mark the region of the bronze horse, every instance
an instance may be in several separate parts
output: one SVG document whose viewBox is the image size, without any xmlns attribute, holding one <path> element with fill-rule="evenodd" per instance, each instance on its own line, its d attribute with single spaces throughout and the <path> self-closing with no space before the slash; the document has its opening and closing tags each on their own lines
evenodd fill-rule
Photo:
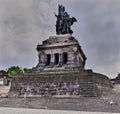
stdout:
<svg viewBox="0 0 120 114">
<path fill-rule="evenodd" d="M 56 18 L 57 16 L 56 27 L 56 34 L 59 34 L 57 35 L 62 34 L 72 34 L 73 32 L 71 29 L 71 25 L 73 25 L 73 23 L 77 21 L 75 17 L 70 18 L 68 13 L 66 12 L 65 11 L 65 7 L 61 5 L 58 5 L 58 15 L 55 14 Z"/>
</svg>

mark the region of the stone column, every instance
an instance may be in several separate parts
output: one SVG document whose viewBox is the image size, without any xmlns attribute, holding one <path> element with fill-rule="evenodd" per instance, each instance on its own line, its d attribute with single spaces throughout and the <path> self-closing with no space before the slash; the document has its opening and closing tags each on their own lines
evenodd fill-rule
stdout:
<svg viewBox="0 0 120 114">
<path fill-rule="evenodd" d="M 53 66 L 55 61 L 55 57 L 52 49 L 51 51 L 51 56 L 50 65 Z"/>
<path fill-rule="evenodd" d="M 61 52 L 59 55 L 59 64 L 62 65 L 63 61 L 62 54 Z"/>
<path fill-rule="evenodd" d="M 54 58 L 53 60 L 54 56 L 55 55 L 51 54 L 51 58 L 50 63 L 54 62 Z"/>
</svg>

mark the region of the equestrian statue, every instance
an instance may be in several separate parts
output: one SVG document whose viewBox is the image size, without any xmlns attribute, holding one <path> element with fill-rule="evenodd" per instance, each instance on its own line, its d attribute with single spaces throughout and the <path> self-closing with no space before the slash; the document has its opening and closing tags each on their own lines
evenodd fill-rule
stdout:
<svg viewBox="0 0 120 114">
<path fill-rule="evenodd" d="M 64 34 L 72 34 L 73 32 L 71 29 L 71 24 L 72 26 L 74 22 L 77 22 L 76 18 L 74 17 L 71 18 L 69 14 L 65 11 L 65 7 L 62 5 L 58 5 L 58 15 L 55 14 L 57 13 L 54 13 L 57 19 L 56 24 L 56 33 L 57 35 Z"/>
</svg>

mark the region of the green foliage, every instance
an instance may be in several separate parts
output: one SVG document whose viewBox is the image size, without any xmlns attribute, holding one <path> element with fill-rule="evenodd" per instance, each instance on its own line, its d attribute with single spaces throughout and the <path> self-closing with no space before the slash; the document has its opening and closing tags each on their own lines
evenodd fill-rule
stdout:
<svg viewBox="0 0 120 114">
<path fill-rule="evenodd" d="M 29 69 L 28 68 L 24 68 L 23 71 L 25 73 L 29 73 Z"/>
<path fill-rule="evenodd" d="M 8 71 L 8 76 L 12 77 L 17 74 L 23 74 L 23 70 L 18 66 L 12 66 L 8 69 L 7 73 Z"/>
<path fill-rule="evenodd" d="M 118 77 L 120 77 L 120 73 L 118 73 Z"/>
<path fill-rule="evenodd" d="M 120 78 L 120 73 L 117 73 L 119 74 L 116 76 Z"/>
<path fill-rule="evenodd" d="M 22 69 L 21 67 L 17 66 L 12 66 L 8 69 L 7 73 L 8 71 L 8 76 L 11 77 L 12 77 L 18 74 L 19 75 L 20 74 L 24 74 L 29 72 L 29 69 L 26 68 Z"/>
<path fill-rule="evenodd" d="M 119 79 L 120 79 L 120 74 L 119 72 L 116 78 Z"/>
</svg>

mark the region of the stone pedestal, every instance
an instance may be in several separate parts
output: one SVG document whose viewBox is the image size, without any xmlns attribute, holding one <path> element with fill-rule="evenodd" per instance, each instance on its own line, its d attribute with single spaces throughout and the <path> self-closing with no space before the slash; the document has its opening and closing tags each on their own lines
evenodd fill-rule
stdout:
<svg viewBox="0 0 120 114">
<path fill-rule="evenodd" d="M 39 55 L 38 58 L 39 56 L 39 67 L 41 67 L 44 65 L 40 65 L 44 63 L 46 65 L 43 67 L 48 68 L 57 68 L 57 69 L 61 67 L 64 67 L 64 69 L 79 67 L 80 69 L 84 69 L 86 58 L 86 57 L 83 52 L 78 42 L 73 36 L 69 35 L 63 35 L 59 36 L 54 36 L 48 37 L 50 38 L 42 42 L 42 44 L 37 46 L 37 50 Z M 48 64 L 46 64 L 48 60 L 46 59 L 50 59 L 50 63 Z M 38 67 L 37 65 L 36 69 L 41 69 L 45 70 L 42 68 L 38 68 Z M 50 57 L 51 58 L 47 58 L 48 54 Z M 41 73 L 41 70 L 40 71 Z"/>
<path fill-rule="evenodd" d="M 103 90 L 107 90 L 108 91 L 112 86 L 112 85 L 109 79 L 105 76 L 104 75 L 92 72 L 92 70 L 86 70 L 84 69 L 86 58 L 78 42 L 75 38 L 70 35 L 66 35 L 66 36 L 53 36 L 46 40 L 42 42 L 42 44 L 37 46 L 38 56 L 39 59 L 38 64 L 34 69 L 35 72 L 33 73 L 28 74 L 24 75 L 16 76 L 13 78 L 12 83 L 10 90 L 9 97 L 25 97 L 23 96 L 30 97 L 58 97 L 62 98 L 71 97 L 78 98 L 81 96 L 93 97 L 94 96 L 100 96 Z"/>
</svg>

